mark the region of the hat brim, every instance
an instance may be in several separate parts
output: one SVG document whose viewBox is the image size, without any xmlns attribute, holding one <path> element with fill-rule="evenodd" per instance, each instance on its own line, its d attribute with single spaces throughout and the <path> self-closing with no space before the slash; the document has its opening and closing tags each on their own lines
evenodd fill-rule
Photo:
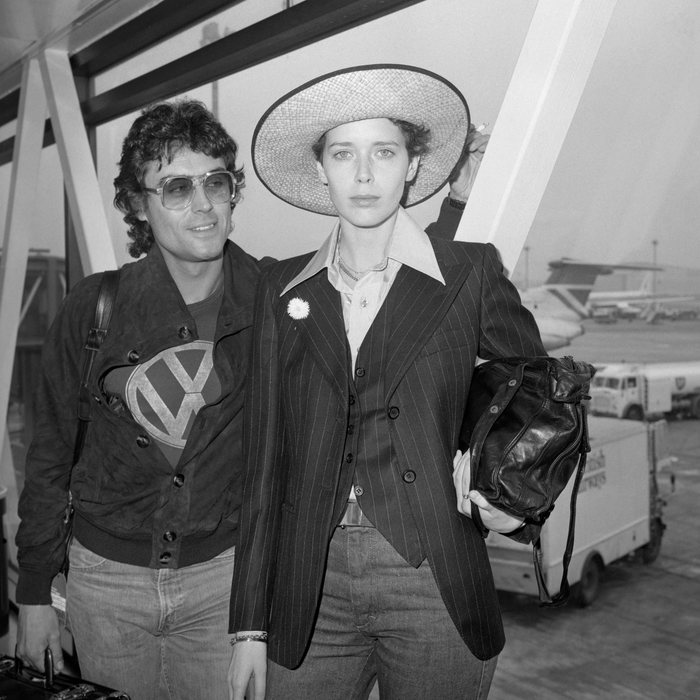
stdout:
<svg viewBox="0 0 700 700">
<path fill-rule="evenodd" d="M 326 74 L 304 84 L 280 98 L 265 113 L 256 126 L 252 146 L 253 166 L 258 177 L 273 194 L 296 207 L 327 215 L 337 214 L 326 187 L 320 181 L 312 147 L 324 133 L 342 124 L 373 118 L 394 118 L 429 128 L 431 136 L 427 153 L 422 155 L 418 172 L 409 187 L 404 206 L 412 206 L 427 199 L 445 185 L 464 148 L 470 120 L 468 107 L 465 99 L 456 87 L 437 74 L 412 66 L 393 64 L 374 64 L 346 69 Z"/>
</svg>

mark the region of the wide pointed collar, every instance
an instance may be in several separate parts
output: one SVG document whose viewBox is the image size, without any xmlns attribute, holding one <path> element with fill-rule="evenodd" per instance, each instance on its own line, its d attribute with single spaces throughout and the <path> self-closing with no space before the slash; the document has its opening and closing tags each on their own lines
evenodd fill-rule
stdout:
<svg viewBox="0 0 700 700">
<path fill-rule="evenodd" d="M 385 256 L 428 276 L 443 284 L 445 281 L 429 237 L 401 206 L 398 211 L 394 230 L 388 244 Z M 279 296 L 282 296 L 295 287 L 326 269 L 339 273 L 337 269 L 337 252 L 340 233 L 340 220 L 337 220 L 331 233 L 305 266 L 285 287 Z"/>
</svg>

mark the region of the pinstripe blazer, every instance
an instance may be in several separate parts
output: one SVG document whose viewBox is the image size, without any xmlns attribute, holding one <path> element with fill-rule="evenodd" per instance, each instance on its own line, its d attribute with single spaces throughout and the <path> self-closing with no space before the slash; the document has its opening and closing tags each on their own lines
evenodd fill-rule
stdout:
<svg viewBox="0 0 700 700">
<path fill-rule="evenodd" d="M 300 272 L 311 257 L 307 255 L 277 263 L 263 273 L 257 295 L 253 350 L 246 399 L 244 441 L 247 463 L 236 565 L 232 587 L 230 630 L 269 630 L 268 657 L 290 669 L 300 665 L 312 634 L 320 598 L 330 538 L 343 513 L 353 478 L 353 466 L 343 460 L 349 412 L 350 358 L 339 295 L 323 271 L 279 297 L 286 284 Z M 431 240 L 446 285 L 406 266 L 401 268 L 382 309 L 386 323 L 384 388 L 386 408 L 399 407 L 400 417 L 390 421 L 392 448 L 402 472 L 409 468 L 417 478 L 409 485 L 397 477 L 383 488 L 405 488 L 420 536 L 449 614 L 470 650 L 482 660 L 497 655 L 505 643 L 500 613 L 484 541 L 470 519 L 458 513 L 452 480 L 453 458 L 476 356 L 486 359 L 516 355 L 545 355 L 534 319 L 520 303 L 518 293 L 504 275 L 493 245 Z M 309 303 L 308 317 L 294 320 L 286 308 L 293 297 Z M 381 492 L 365 495 L 381 500 Z"/>
</svg>

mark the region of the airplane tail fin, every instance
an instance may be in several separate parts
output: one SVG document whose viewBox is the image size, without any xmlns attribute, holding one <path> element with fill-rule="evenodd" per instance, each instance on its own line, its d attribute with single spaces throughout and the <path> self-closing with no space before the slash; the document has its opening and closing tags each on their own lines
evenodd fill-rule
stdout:
<svg viewBox="0 0 700 700">
<path fill-rule="evenodd" d="M 589 313 L 586 305 L 590 294 L 599 275 L 613 273 L 613 266 L 603 264 L 583 262 L 566 258 L 549 262 L 550 274 L 544 286 L 551 294 L 580 318 L 588 317 Z"/>
<path fill-rule="evenodd" d="M 617 264 L 584 262 L 568 258 L 563 258 L 549 263 L 550 273 L 544 287 L 562 303 L 581 318 L 586 318 L 591 315 L 587 304 L 598 276 L 611 274 L 616 270 L 647 270 L 648 274 L 643 281 L 645 286 L 652 287 L 653 271 L 662 269 L 656 266 L 628 264 Z"/>
</svg>

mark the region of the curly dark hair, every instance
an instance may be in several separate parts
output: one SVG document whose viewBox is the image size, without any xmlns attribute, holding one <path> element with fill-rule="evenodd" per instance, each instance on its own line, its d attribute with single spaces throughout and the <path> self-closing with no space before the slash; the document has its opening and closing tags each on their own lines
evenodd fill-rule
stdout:
<svg viewBox="0 0 700 700">
<path fill-rule="evenodd" d="M 422 125 L 417 125 L 400 119 L 392 118 L 388 118 L 392 123 L 399 127 L 404 136 L 409 158 L 422 155 L 429 151 L 429 145 L 431 137 L 430 129 Z M 312 149 L 317 160 L 321 161 L 326 139 L 326 132 L 312 145 Z"/>
<path fill-rule="evenodd" d="M 128 236 L 132 239 L 127 248 L 131 256 L 137 258 L 151 249 L 154 239 L 150 224 L 137 218 L 144 207 L 143 177 L 148 163 L 154 161 L 161 164 L 170 162 L 180 149 L 185 148 L 216 158 L 223 158 L 227 170 L 233 173 L 237 188 L 237 194 L 231 204 L 232 211 L 240 198 L 240 190 L 244 185 L 243 168 L 236 169 L 237 145 L 214 115 L 199 101 L 186 99 L 178 101 L 160 103 L 146 108 L 134 122 L 123 142 L 118 174 L 114 181 L 115 191 L 114 206 L 124 214 L 124 220 L 128 226 Z"/>
</svg>

